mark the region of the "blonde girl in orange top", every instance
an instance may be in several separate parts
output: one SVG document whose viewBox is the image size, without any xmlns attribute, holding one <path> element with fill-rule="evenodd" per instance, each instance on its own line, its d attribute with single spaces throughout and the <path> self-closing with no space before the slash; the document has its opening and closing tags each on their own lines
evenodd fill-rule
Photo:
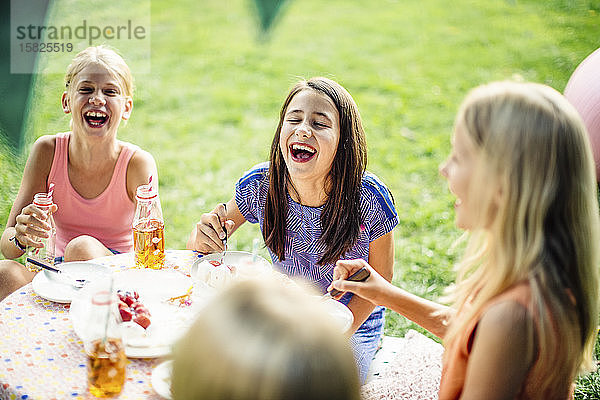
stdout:
<svg viewBox="0 0 600 400">
<path fill-rule="evenodd" d="M 457 282 L 451 291 L 452 306 L 448 307 L 420 298 L 392 285 L 361 260 L 339 261 L 334 271 L 333 288 L 352 292 L 376 304 L 391 308 L 444 339 L 445 350 L 439 399 L 566 399 L 573 396 L 573 383 L 578 373 L 593 368 L 593 351 L 598 325 L 598 272 L 599 216 L 594 164 L 585 128 L 575 109 L 554 89 L 540 84 L 500 82 L 478 87 L 469 94 L 459 110 L 452 141 L 452 153 L 440 169 L 456 199 L 456 225 L 470 234 L 465 254 L 458 266 Z M 371 276 L 364 284 L 340 281 L 365 264 L 371 271 Z"/>
</svg>

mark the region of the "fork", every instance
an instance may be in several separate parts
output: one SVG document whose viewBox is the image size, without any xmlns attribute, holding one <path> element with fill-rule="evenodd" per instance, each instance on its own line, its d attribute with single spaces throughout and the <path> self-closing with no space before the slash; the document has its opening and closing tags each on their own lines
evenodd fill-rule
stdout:
<svg viewBox="0 0 600 400">
<path fill-rule="evenodd" d="M 69 274 L 61 270 L 39 261 L 28 257 L 27 261 L 35 265 L 52 272 L 57 274 L 63 278 L 64 278 L 68 281 L 66 283 L 78 289 L 82 288 L 88 281 L 84 279 L 77 279 L 73 277 Z"/>
<path fill-rule="evenodd" d="M 220 261 L 222 265 L 224 261 L 224 257 L 227 250 L 227 241 L 228 237 L 227 236 L 227 232 L 226 227 L 224 222 L 223 224 L 223 229 L 225 233 L 225 237 L 222 241 L 222 242 L 224 246 L 224 250 Z M 222 203 L 222 204 L 224 208 L 225 212 L 227 212 L 227 208 L 226 203 Z M 220 222 L 220 217 L 219 219 L 219 224 Z"/>
</svg>

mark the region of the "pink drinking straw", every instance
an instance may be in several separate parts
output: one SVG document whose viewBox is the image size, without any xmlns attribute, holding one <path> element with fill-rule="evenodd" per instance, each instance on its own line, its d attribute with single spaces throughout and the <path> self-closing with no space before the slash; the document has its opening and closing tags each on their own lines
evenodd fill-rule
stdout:
<svg viewBox="0 0 600 400">
<path fill-rule="evenodd" d="M 153 191 L 152 190 L 152 186 L 151 184 L 153 176 L 151 175 L 149 175 L 148 184 L 147 184 L 149 192 Z M 146 216 L 147 222 L 147 224 L 150 224 L 150 220 L 151 208 L 149 208 L 148 207 Z"/>
<path fill-rule="evenodd" d="M 47 197 L 51 199 L 52 197 L 55 184 L 54 183 L 50 183 L 48 192 L 47 193 Z"/>
</svg>

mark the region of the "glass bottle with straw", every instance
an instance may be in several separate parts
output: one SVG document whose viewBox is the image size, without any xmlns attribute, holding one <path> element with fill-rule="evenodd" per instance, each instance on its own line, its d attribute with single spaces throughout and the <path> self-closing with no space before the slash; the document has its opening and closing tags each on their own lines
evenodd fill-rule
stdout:
<svg viewBox="0 0 600 400">
<path fill-rule="evenodd" d="M 42 269 L 41 265 L 47 265 L 52 266 L 54 265 L 56 233 L 56 229 L 51 209 L 53 204 L 53 192 L 54 184 L 50 183 L 48 193 L 37 193 L 34 197 L 33 203 L 42 213 L 35 216 L 49 224 L 51 228 L 48 232 L 49 237 L 45 238 L 38 238 L 37 241 L 43 246 L 39 247 L 31 246 L 27 247 L 26 266 L 30 272 L 37 272 Z"/>
<path fill-rule="evenodd" d="M 164 267 L 165 255 L 164 224 L 160 202 L 156 188 L 152 184 L 152 176 L 150 176 L 148 184 L 139 186 L 136 191 L 136 198 L 137 204 L 133 222 L 133 237 L 135 257 L 135 263 L 137 268 L 145 268 L 160 269 Z"/>
<path fill-rule="evenodd" d="M 92 293 L 89 316 L 86 327 L 87 333 L 84 342 L 85 349 L 88 356 L 88 385 L 90 393 L 96 397 L 109 397 L 117 395 L 121 392 L 125 381 L 126 371 L 126 357 L 120 330 L 117 307 L 117 298 L 114 292 L 112 276 L 96 281 L 91 289 Z"/>
</svg>

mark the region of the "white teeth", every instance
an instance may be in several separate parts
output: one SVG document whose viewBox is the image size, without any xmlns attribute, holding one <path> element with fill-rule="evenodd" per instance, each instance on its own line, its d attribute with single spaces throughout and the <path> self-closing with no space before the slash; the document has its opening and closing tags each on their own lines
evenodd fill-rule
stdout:
<svg viewBox="0 0 600 400">
<path fill-rule="evenodd" d="M 91 111 L 86 113 L 86 116 L 93 117 L 106 117 L 106 114 L 102 112 L 97 112 Z"/>
<path fill-rule="evenodd" d="M 85 113 L 85 117 L 90 118 L 104 118 L 104 120 L 94 120 L 88 119 L 87 122 L 92 126 L 97 126 L 97 127 L 101 126 L 105 123 L 108 116 L 107 114 L 101 111 L 89 111 Z"/>
<path fill-rule="evenodd" d="M 315 153 L 316 151 L 316 150 L 310 147 L 299 144 L 293 144 L 292 147 L 293 150 L 299 150 L 306 151 L 311 153 Z"/>
</svg>

